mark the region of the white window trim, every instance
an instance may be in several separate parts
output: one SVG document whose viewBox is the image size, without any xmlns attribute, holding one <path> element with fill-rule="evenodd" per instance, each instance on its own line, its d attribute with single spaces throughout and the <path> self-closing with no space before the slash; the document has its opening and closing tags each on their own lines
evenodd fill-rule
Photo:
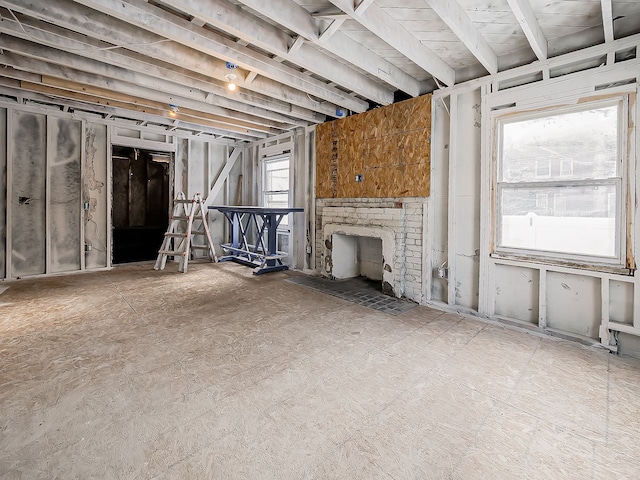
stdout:
<svg viewBox="0 0 640 480">
<path fill-rule="evenodd" d="M 292 163 L 290 153 L 278 155 L 270 157 L 265 157 L 261 159 L 260 171 L 261 175 L 260 201 L 260 205 L 264 207 L 265 206 L 266 186 L 266 168 L 269 163 L 287 159 L 289 163 L 289 182 L 288 189 L 286 192 L 288 196 L 287 203 L 288 207 L 291 207 L 292 201 L 292 195 L 293 185 L 292 181 L 293 177 Z M 290 253 L 292 242 L 291 213 L 288 216 L 288 221 L 286 225 L 280 224 L 277 229 L 276 236 L 284 235 L 288 236 L 289 253 Z M 268 191 L 274 193 L 283 193 L 286 191 L 282 190 L 280 191 Z"/>
<path fill-rule="evenodd" d="M 628 216 L 627 195 L 629 167 L 629 150 L 627 138 L 630 111 L 629 104 L 629 94 L 625 92 L 605 99 L 596 99 L 576 105 L 567 106 L 559 103 L 547 106 L 543 110 L 518 112 L 511 110 L 507 113 L 501 114 L 497 112 L 491 117 L 494 130 L 492 152 L 492 198 L 493 214 L 491 222 L 492 247 L 490 256 L 495 258 L 582 268 L 602 268 L 608 271 L 612 269 L 627 273 L 627 243 L 630 233 L 626 220 Z M 581 180 L 539 181 L 526 182 L 528 186 L 550 187 L 562 184 L 568 186 L 595 185 L 615 185 L 620 194 L 616 203 L 615 243 L 616 255 L 612 257 L 597 256 L 502 246 L 497 244 L 502 235 L 501 214 L 499 197 L 501 192 L 500 183 L 508 185 L 508 182 L 498 182 L 501 177 L 499 153 L 502 143 L 502 124 L 515 119 L 524 120 L 542 117 L 549 114 L 568 113 L 575 111 L 581 111 L 589 107 L 597 108 L 620 104 L 619 116 L 618 142 L 621 165 L 619 178 L 587 181 Z"/>
</svg>

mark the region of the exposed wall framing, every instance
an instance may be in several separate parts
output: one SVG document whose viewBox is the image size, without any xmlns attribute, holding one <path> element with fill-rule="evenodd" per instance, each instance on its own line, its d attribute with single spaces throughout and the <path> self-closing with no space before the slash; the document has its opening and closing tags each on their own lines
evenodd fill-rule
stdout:
<svg viewBox="0 0 640 480">
<path fill-rule="evenodd" d="M 231 148 L 230 143 L 210 136 L 185 135 L 181 132 L 168 133 L 164 129 L 92 115 L 66 112 L 49 105 L 24 104 L 8 100 L 0 100 L 0 278 L 13 279 L 24 277 L 64 273 L 111 267 L 111 207 L 112 203 L 111 180 L 111 146 L 116 144 L 156 151 L 175 152 L 180 142 L 196 142 L 204 154 L 192 159 L 187 152 L 182 159 L 180 175 L 186 170 L 185 179 L 191 178 L 192 189 L 208 193 L 210 184 L 222 174 L 226 177 L 222 183 L 233 189 L 241 172 L 238 163 L 234 170 L 223 169 Z M 240 156 L 243 147 L 233 147 Z M 218 240 L 223 241 L 223 234 L 220 230 Z M 228 190 L 222 189 L 223 194 L 228 198 Z M 217 227 L 224 228 L 221 221 Z"/>
<path fill-rule="evenodd" d="M 630 95 L 629 124 L 626 141 L 629 168 L 627 194 L 630 234 L 626 244 L 631 257 L 637 259 L 639 254 L 640 212 L 637 206 L 637 153 L 640 137 L 636 124 L 640 109 L 636 101 L 640 71 L 640 61 L 636 56 L 640 43 L 640 36 L 634 36 L 517 68 L 434 92 L 434 136 L 432 150 L 432 195 L 429 199 L 428 218 L 429 245 L 426 249 L 425 285 L 426 303 L 446 309 L 482 316 L 553 334 L 583 339 L 616 350 L 618 342 L 629 344 L 631 336 L 640 337 L 640 284 L 634 266 L 626 272 L 579 268 L 573 266 L 491 256 L 493 219 L 492 193 L 494 162 L 492 115 L 549 108 L 555 105 L 568 105 L 609 95 Z M 479 142 L 470 141 L 469 130 L 473 126 L 480 127 Z M 439 266 L 448 267 L 448 278 L 439 278 Z M 471 193 L 475 198 L 467 202 L 461 197 Z M 633 348 L 640 353 L 640 342 L 635 341 Z M 471 248 L 477 242 L 476 259 Z M 479 100 L 460 107 L 473 98 Z"/>
</svg>

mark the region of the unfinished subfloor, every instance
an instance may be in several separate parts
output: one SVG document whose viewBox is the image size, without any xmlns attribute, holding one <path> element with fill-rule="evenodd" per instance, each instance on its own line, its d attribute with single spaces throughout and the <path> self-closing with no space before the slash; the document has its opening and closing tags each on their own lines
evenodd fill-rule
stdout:
<svg viewBox="0 0 640 480">
<path fill-rule="evenodd" d="M 249 268 L 229 263 L 190 265 L 188 275 L 176 273 L 174 263 L 161 272 L 153 271 L 150 264 L 125 266 L 105 272 L 0 284 L 8 289 L 0 295 L 0 479 L 166 478 L 171 479 L 525 479 L 640 479 L 640 363 L 598 350 L 517 331 L 421 307 L 393 316 L 285 281 L 298 273 L 284 272 L 255 277 Z"/>
</svg>

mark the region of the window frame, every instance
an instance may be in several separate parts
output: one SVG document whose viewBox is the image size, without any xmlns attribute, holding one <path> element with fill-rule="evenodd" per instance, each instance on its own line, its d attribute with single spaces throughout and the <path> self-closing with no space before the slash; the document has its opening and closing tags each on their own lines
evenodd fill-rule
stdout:
<svg viewBox="0 0 640 480">
<path fill-rule="evenodd" d="M 627 221 L 628 214 L 627 195 L 629 180 L 629 154 L 627 136 L 629 121 L 629 94 L 615 94 L 605 99 L 599 98 L 570 105 L 556 104 L 534 111 L 511 112 L 502 115 L 496 114 L 492 119 L 494 127 L 492 157 L 492 198 L 491 202 L 493 213 L 491 229 L 492 237 L 490 257 L 587 268 L 599 268 L 626 271 L 628 262 L 627 244 L 630 240 L 630 226 Z M 503 143 L 503 125 L 510 123 L 565 114 L 610 106 L 618 106 L 618 161 L 616 176 L 604 179 L 566 180 L 564 175 L 559 175 L 553 180 L 535 180 L 523 182 L 514 182 L 502 181 L 501 158 Z M 521 247 L 504 246 L 499 244 L 502 237 L 502 214 L 501 195 L 504 188 L 534 188 L 596 186 L 604 186 L 615 185 L 617 196 L 615 209 L 615 255 L 610 257 L 576 253 L 559 252 Z"/>
<path fill-rule="evenodd" d="M 268 194 L 287 194 L 287 206 L 290 207 L 292 200 L 291 194 L 292 190 L 292 172 L 291 155 L 288 153 L 269 157 L 262 158 L 261 175 L 261 193 L 260 197 L 262 206 L 266 207 L 266 199 Z M 270 163 L 280 162 L 278 161 L 288 160 L 288 190 L 266 190 L 267 180 L 267 168 Z M 282 221 L 287 220 L 287 223 L 283 224 L 282 222 L 278 225 L 276 233 L 277 239 L 278 250 L 280 250 L 280 236 L 288 236 L 287 245 L 291 246 L 291 227 L 290 222 L 291 218 L 291 214 L 289 214 Z"/>
</svg>

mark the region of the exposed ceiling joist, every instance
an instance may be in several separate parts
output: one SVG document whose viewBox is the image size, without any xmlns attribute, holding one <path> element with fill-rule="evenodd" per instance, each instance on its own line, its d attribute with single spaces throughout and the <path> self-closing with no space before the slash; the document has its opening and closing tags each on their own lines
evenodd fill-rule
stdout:
<svg viewBox="0 0 640 480">
<path fill-rule="evenodd" d="M 108 98 L 101 94 L 97 95 L 86 94 L 63 88 L 51 87 L 47 85 L 21 81 L 20 87 L 28 91 L 51 95 L 55 97 L 76 100 L 85 102 L 89 104 L 112 106 L 125 110 L 132 111 L 154 115 L 157 117 L 162 117 L 165 110 L 152 105 L 141 105 L 128 101 L 112 99 Z M 269 135 L 259 132 L 254 132 L 236 127 L 230 128 L 217 122 L 200 118 L 194 118 L 193 116 L 177 113 L 177 118 L 171 121 L 177 120 L 189 122 L 193 125 L 197 124 L 211 127 L 216 129 L 220 132 L 226 132 L 240 134 L 244 139 L 253 138 L 265 138 Z"/>
<path fill-rule="evenodd" d="M 0 77 L 0 84 L 3 94 L 17 98 L 19 103 L 23 103 L 22 100 L 51 105 L 61 109 L 65 108 L 100 115 L 106 120 L 125 119 L 153 123 L 158 126 L 158 129 L 167 130 L 173 124 L 173 120 L 169 120 L 163 116 L 136 111 L 128 108 L 121 108 L 80 101 L 60 96 L 42 94 L 21 89 L 21 81 L 10 78 Z M 220 138 L 224 137 L 238 141 L 254 141 L 255 137 L 239 134 L 188 122 L 181 122 L 181 127 L 184 131 L 191 132 L 200 131 Z"/>
<path fill-rule="evenodd" d="M 96 61 L 80 58 L 80 61 L 69 61 L 70 55 L 60 52 L 56 55 L 49 52 L 54 49 L 4 36 L 5 51 L 0 56 L 0 64 L 27 71 L 36 71 L 43 75 L 49 75 L 67 81 L 83 82 L 90 86 L 100 86 L 150 99 L 164 103 L 166 109 L 171 104 L 190 108 L 199 109 L 232 125 L 254 125 L 257 130 L 269 132 L 272 127 L 280 130 L 294 128 L 292 124 L 278 122 L 229 110 L 207 101 L 205 92 L 200 92 L 158 79 L 147 78 L 137 75 L 134 83 L 128 83 L 128 72 L 113 66 L 102 65 L 102 69 L 93 69 L 95 73 L 87 73 Z M 47 62 L 47 58 L 56 57 L 57 64 Z M 85 67 L 78 71 L 77 67 Z M 100 72 L 109 74 L 104 76 Z"/>
<path fill-rule="evenodd" d="M 218 114 L 227 115 L 232 118 L 248 119 L 250 114 L 252 122 L 258 117 L 271 121 L 300 126 L 308 125 L 305 121 L 293 119 L 265 108 L 248 105 L 239 101 L 213 95 L 209 97 L 212 87 L 210 82 L 200 82 L 175 72 L 160 68 L 154 77 L 146 73 L 154 73 L 151 67 L 128 57 L 123 57 L 112 51 L 97 50 L 97 57 L 116 57 L 115 63 L 126 62 L 117 66 L 66 52 L 65 50 L 76 51 L 84 49 L 90 50 L 90 46 L 75 40 L 70 34 L 66 39 L 58 34 L 40 29 L 45 28 L 50 30 L 56 28 L 45 24 L 35 28 L 25 22 L 19 27 L 13 22 L 4 20 L 0 25 L 4 48 L 15 53 L 59 65 L 128 82 L 143 87 L 173 95 L 178 95 L 196 101 L 205 102 L 217 106 Z M 36 41 L 53 46 L 51 47 L 36 44 L 31 41 Z M 226 88 L 221 86 L 216 90 L 225 92 Z M 14 63 L 15 68 L 26 68 Z M 0 58 L 6 65 L 7 59 Z M 49 68 L 45 73 L 52 74 Z M 5 35 L 6 32 L 17 37 Z"/>
<path fill-rule="evenodd" d="M 320 35 L 317 41 L 321 44 L 326 41 L 335 33 L 336 33 L 346 20 L 344 17 L 339 19 L 334 19 L 330 24 Z"/>
<path fill-rule="evenodd" d="M 100 84 L 99 78 L 95 84 L 89 85 L 85 82 L 81 83 L 46 76 L 42 76 L 42 84 L 44 85 L 103 98 L 115 100 L 136 105 L 151 107 L 161 112 L 167 112 L 166 101 L 151 99 L 148 91 L 142 91 L 123 84 L 123 82 L 109 81 L 107 86 Z M 174 119 L 182 119 L 193 122 L 202 120 L 206 121 L 205 125 L 249 135 L 264 136 L 282 133 L 280 130 L 248 122 L 238 121 L 232 122 L 227 118 L 204 111 L 182 106 L 170 117 Z"/>
<path fill-rule="evenodd" d="M 387 104 L 393 102 L 393 92 L 380 84 L 364 76 L 352 68 L 338 63 L 331 57 L 307 44 L 299 43 L 296 49 L 290 48 L 292 39 L 287 33 L 276 27 L 258 19 L 236 6 L 224 0 L 178 0 L 170 2 L 172 6 L 193 16 L 201 18 L 210 25 L 227 32 L 262 49 L 300 66 L 305 69 L 325 78 L 340 84 L 361 95 L 382 104 Z"/>
<path fill-rule="evenodd" d="M 141 0 L 74 0 L 78 3 L 117 18 L 130 24 L 199 51 L 228 62 L 232 62 L 247 70 L 254 71 L 260 75 L 324 100 L 343 108 L 358 112 L 365 111 L 368 107 L 368 102 L 357 99 L 312 77 L 302 75 L 299 71 L 274 60 L 215 33 L 196 26 L 185 20 Z"/>
<path fill-rule="evenodd" d="M 478 31 L 461 6 L 456 0 L 424 0 L 453 32 L 465 45 L 469 51 L 473 54 L 489 73 L 494 74 L 498 72 L 498 60 L 496 54 Z"/>
<path fill-rule="evenodd" d="M 613 16 L 612 9 L 612 0 L 601 0 L 601 5 L 603 25 L 604 34 L 605 42 L 612 42 L 614 39 Z"/>
<path fill-rule="evenodd" d="M 375 54 L 371 51 L 337 30 L 333 35 L 322 42 L 321 47 L 356 67 L 378 78 L 388 84 L 413 96 L 423 93 L 421 83 L 391 63 Z M 322 22 L 314 18 L 311 13 L 292 0 L 273 0 L 266 2 L 259 0 L 238 0 L 243 4 L 312 42 L 318 44 L 321 33 L 326 27 Z"/>
<path fill-rule="evenodd" d="M 599 44 L 607 48 L 607 62 L 613 61 L 617 39 L 640 33 L 640 2 L 604 0 L 581 2 L 526 0 L 507 0 L 513 15 L 494 0 L 472 5 L 468 0 L 312 0 L 54 0 L 0 0 L 0 66 L 0 95 L 10 102 L 24 98 L 49 110 L 98 112 L 130 124 L 147 123 L 154 128 L 222 135 L 245 142 L 269 135 L 284 135 L 293 129 L 401 99 L 397 89 L 414 97 L 457 81 L 469 80 L 540 59 L 549 63 L 548 58 Z M 231 72 L 238 87 L 234 92 L 228 89 Z M 179 107 L 179 119 L 169 113 L 171 104 Z M 627 50 L 624 58 L 635 56 L 635 49 Z"/>
<path fill-rule="evenodd" d="M 225 62 L 141 29 L 134 28 L 117 19 L 66 0 L 59 0 L 55 2 L 30 2 L 26 0 L 3 0 L 3 4 L 22 14 L 33 16 L 87 36 L 91 39 L 97 39 L 112 45 L 127 45 L 126 49 L 116 49 L 124 55 L 131 51 L 141 55 L 140 59 L 151 59 L 169 64 L 171 68 L 184 73 L 195 72 L 202 78 L 215 79 L 222 82 L 227 82 L 224 76 L 228 72 Z M 259 77 L 242 90 L 255 92 L 278 101 L 288 103 L 298 107 L 326 115 L 334 116 L 337 105 L 328 102 L 321 102 L 310 98 L 308 94 L 284 85 L 267 78 Z M 96 48 L 74 52 L 83 55 L 96 55 Z M 112 53 L 117 50 L 113 49 L 106 51 Z"/>
<path fill-rule="evenodd" d="M 265 138 L 273 132 L 259 131 L 237 125 L 231 125 L 220 121 L 216 116 L 187 109 L 178 110 L 172 117 L 167 116 L 167 109 L 164 103 L 156 102 L 127 94 L 96 87 L 89 87 L 85 85 L 32 74 L 11 68 L 1 70 L 5 78 L 17 80 L 20 82 L 17 87 L 24 90 L 43 94 L 58 98 L 79 101 L 86 103 L 85 109 L 89 110 L 89 104 L 109 106 L 153 115 L 164 118 L 164 123 L 171 123 L 177 119 L 214 128 L 219 132 L 225 131 L 240 134 L 245 138 Z"/>
<path fill-rule="evenodd" d="M 374 2 L 362 14 L 356 14 L 351 0 L 330 0 L 334 5 L 342 10 L 359 23 L 440 81 L 449 86 L 455 84 L 455 70 L 430 50 Z"/>
<path fill-rule="evenodd" d="M 507 0 L 508 3 L 513 13 L 520 25 L 532 49 L 540 61 L 546 60 L 548 56 L 548 43 L 546 38 L 540 27 L 538 20 L 528 0 Z"/>
<path fill-rule="evenodd" d="M 375 0 L 361 0 L 357 5 L 355 8 L 355 13 L 359 15 L 365 11 L 374 1 Z"/>
</svg>

